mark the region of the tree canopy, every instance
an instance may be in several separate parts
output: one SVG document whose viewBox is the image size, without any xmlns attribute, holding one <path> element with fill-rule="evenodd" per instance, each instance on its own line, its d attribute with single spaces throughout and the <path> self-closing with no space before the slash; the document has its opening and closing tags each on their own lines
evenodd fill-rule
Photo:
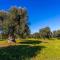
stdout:
<svg viewBox="0 0 60 60">
<path fill-rule="evenodd" d="M 1 11 L 0 14 L 0 20 L 2 23 L 3 30 L 4 34 L 14 34 L 18 35 L 23 38 L 25 36 L 31 33 L 30 32 L 28 21 L 28 13 L 26 8 L 22 8 L 12 7 L 7 11 Z"/>
</svg>

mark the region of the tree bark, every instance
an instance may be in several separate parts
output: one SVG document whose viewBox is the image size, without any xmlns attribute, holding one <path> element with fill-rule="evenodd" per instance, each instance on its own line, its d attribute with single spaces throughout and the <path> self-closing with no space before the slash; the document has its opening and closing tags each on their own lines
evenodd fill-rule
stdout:
<svg viewBox="0 0 60 60">
<path fill-rule="evenodd" d="M 13 43 L 11 42 L 16 43 L 15 36 L 14 34 L 9 34 L 8 39 L 8 43 Z"/>
</svg>

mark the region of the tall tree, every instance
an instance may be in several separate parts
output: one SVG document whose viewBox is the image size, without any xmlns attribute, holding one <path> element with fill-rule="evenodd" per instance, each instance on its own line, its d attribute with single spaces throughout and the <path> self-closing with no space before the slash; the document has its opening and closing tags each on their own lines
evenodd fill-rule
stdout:
<svg viewBox="0 0 60 60">
<path fill-rule="evenodd" d="M 44 38 L 50 38 L 51 36 L 51 31 L 49 27 L 47 27 L 40 29 L 39 33 L 40 31 L 40 36 Z"/>
<path fill-rule="evenodd" d="M 15 33 L 17 36 L 17 34 L 21 37 L 23 38 L 24 37 L 29 34 L 30 34 L 30 31 L 28 23 L 28 14 L 26 9 L 25 8 L 21 8 L 13 7 L 12 8 L 11 7 L 7 13 L 7 16 L 4 22 L 3 28 L 4 26 L 4 32 L 8 34 L 10 38 L 11 35 L 15 40 L 15 37 L 13 37 Z"/>
</svg>

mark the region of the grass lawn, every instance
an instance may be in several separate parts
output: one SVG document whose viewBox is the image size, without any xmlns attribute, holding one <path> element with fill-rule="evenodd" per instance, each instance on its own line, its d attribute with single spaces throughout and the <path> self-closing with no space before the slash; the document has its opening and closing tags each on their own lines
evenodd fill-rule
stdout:
<svg viewBox="0 0 60 60">
<path fill-rule="evenodd" d="M 29 40 L 17 40 L 17 43 L 15 44 L 8 44 L 6 39 L 6 41 L 0 41 L 0 60 L 60 60 L 60 40 L 56 39 L 52 40 L 49 40 L 45 39 L 47 40 L 35 39 L 37 40 L 31 39 L 32 40 L 28 39 Z"/>
</svg>

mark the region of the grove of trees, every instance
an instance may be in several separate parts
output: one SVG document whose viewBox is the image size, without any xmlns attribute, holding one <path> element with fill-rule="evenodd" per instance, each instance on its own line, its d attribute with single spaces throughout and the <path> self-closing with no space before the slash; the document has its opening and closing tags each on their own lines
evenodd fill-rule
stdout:
<svg viewBox="0 0 60 60">
<path fill-rule="evenodd" d="M 38 31 L 40 32 L 36 32 L 31 35 L 32 38 L 45 38 L 43 39 L 48 38 L 60 38 L 60 30 L 52 31 L 51 30 L 49 27 L 45 27 L 43 28 L 42 28 Z"/>
<path fill-rule="evenodd" d="M 6 38 L 13 37 L 13 40 L 15 40 L 15 38 L 27 38 L 25 37 L 32 38 L 60 38 L 60 30 L 52 31 L 51 31 L 50 27 L 45 27 L 40 29 L 39 32 L 36 32 L 32 34 L 30 34 L 31 30 L 30 32 L 28 17 L 28 12 L 26 8 L 22 8 L 12 7 L 9 9 L 7 10 L 9 11 L 0 11 L 0 35 L 3 35 L 2 36 L 2 38 Z M 1 36 L 0 36 L 0 37 L 1 37 Z"/>
</svg>

